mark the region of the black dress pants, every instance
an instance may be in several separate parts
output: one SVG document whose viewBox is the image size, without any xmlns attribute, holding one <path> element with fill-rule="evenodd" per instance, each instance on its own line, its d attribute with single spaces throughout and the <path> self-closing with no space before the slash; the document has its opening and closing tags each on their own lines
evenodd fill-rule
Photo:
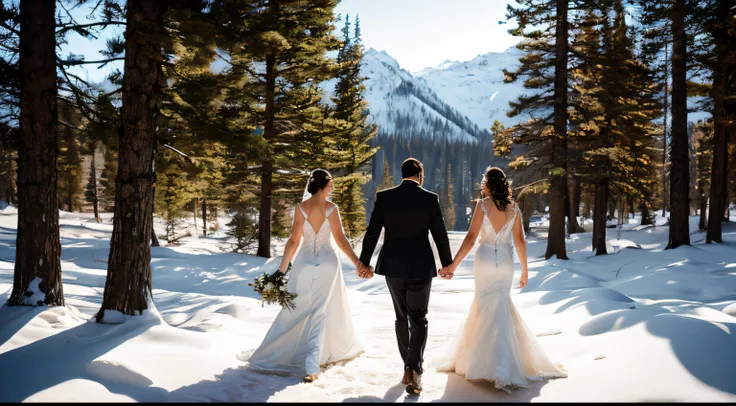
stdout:
<svg viewBox="0 0 736 406">
<path fill-rule="evenodd" d="M 426 317 L 431 286 L 432 278 L 416 280 L 386 277 L 387 284 L 392 298 L 396 316 L 395 328 L 400 353 L 406 367 L 410 367 L 418 373 L 422 374 L 423 355 L 427 339 L 427 331 L 428 323 Z"/>
</svg>

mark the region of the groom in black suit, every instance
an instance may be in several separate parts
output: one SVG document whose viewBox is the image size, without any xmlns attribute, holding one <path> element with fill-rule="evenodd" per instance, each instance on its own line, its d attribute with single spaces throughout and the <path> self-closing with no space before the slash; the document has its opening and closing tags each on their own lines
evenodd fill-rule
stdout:
<svg viewBox="0 0 736 406">
<path fill-rule="evenodd" d="M 406 391 L 411 394 L 420 394 L 423 355 L 427 337 L 427 315 L 432 278 L 437 276 L 435 260 L 428 236 L 431 231 L 443 267 L 450 266 L 452 259 L 448 237 L 439 202 L 438 195 L 421 187 L 424 179 L 422 163 L 410 157 L 402 163 L 402 182 L 399 186 L 379 191 L 363 242 L 360 260 L 363 264 L 369 265 L 383 228 L 385 231 L 384 241 L 374 272 L 385 276 L 396 314 L 395 328 L 400 352 L 405 365 L 402 383 L 407 384 Z"/>
</svg>

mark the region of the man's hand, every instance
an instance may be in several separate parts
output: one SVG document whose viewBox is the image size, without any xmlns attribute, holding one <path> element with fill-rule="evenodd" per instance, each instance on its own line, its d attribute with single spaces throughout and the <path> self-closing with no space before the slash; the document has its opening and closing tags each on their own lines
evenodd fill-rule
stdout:
<svg viewBox="0 0 736 406">
<path fill-rule="evenodd" d="M 452 279 L 454 275 L 454 270 L 451 269 L 451 267 L 443 267 L 438 273 L 441 278 L 449 280 Z"/>
<path fill-rule="evenodd" d="M 374 269 L 372 266 L 368 266 L 365 272 L 365 278 L 368 279 L 372 278 L 374 274 Z"/>
<path fill-rule="evenodd" d="M 366 265 L 361 262 L 358 263 L 357 270 L 358 276 L 362 278 L 369 278 L 368 274 L 371 273 L 372 275 L 372 268 Z"/>
</svg>

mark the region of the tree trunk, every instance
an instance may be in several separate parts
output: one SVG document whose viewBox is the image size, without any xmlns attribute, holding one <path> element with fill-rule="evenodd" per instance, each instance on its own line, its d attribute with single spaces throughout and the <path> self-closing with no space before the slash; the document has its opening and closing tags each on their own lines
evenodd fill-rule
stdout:
<svg viewBox="0 0 736 406">
<path fill-rule="evenodd" d="M 91 168 L 90 175 L 93 179 L 91 180 L 93 187 L 93 208 L 95 219 L 97 223 L 101 223 L 101 218 L 99 212 L 97 180 L 96 172 L 95 157 L 96 148 L 93 148 L 91 162 Z"/>
<path fill-rule="evenodd" d="M 707 207 L 707 198 L 704 192 L 705 191 L 701 191 L 699 196 L 700 204 L 700 214 L 699 223 L 698 227 L 701 232 L 707 229 L 707 219 L 706 215 Z"/>
<path fill-rule="evenodd" d="M 568 198 L 567 196 L 568 209 L 567 213 L 568 223 L 568 234 L 585 232 L 580 225 L 577 220 L 577 215 L 579 203 L 579 183 L 577 178 L 572 173 L 568 173 L 567 178 Z"/>
<path fill-rule="evenodd" d="M 689 233 L 689 166 L 687 126 L 686 52 L 686 36 L 684 24 L 685 18 L 685 0 L 675 0 L 671 16 L 672 20 L 673 44 L 672 69 L 672 140 L 670 161 L 672 165 L 670 175 L 670 209 L 671 213 L 668 249 L 690 244 Z"/>
<path fill-rule="evenodd" d="M 663 105 L 664 119 L 663 123 L 664 127 L 663 132 L 663 144 L 662 191 L 663 189 L 662 198 L 662 217 L 665 217 L 667 209 L 667 178 L 666 174 L 667 158 L 667 140 L 668 134 L 669 96 L 669 86 L 668 82 L 669 78 L 669 69 L 668 65 L 669 57 L 669 44 L 666 44 L 665 49 L 664 80 L 664 101 Z"/>
<path fill-rule="evenodd" d="M 10 204 L 15 204 L 17 203 L 14 191 L 13 184 L 13 180 L 14 178 L 12 168 L 12 163 L 13 163 L 10 151 L 11 151 L 10 146 L 8 149 L 9 151 L 7 155 L 8 169 L 8 184 Z"/>
<path fill-rule="evenodd" d="M 649 225 L 653 224 L 649 205 L 649 201 L 645 199 L 640 199 L 639 203 L 639 207 L 641 214 L 641 220 L 640 225 Z"/>
<path fill-rule="evenodd" d="M 565 215 L 566 209 L 564 202 L 567 191 L 566 177 L 567 99 L 568 26 L 567 14 L 568 0 L 557 0 L 556 27 L 554 98 L 554 139 L 552 147 L 552 166 L 549 192 L 550 204 L 550 221 L 547 247 L 545 255 L 545 260 L 555 256 L 559 259 L 567 259 L 565 243 Z"/>
<path fill-rule="evenodd" d="M 616 199 L 612 197 L 608 197 L 608 217 L 612 219 L 614 218 L 616 209 Z"/>
<path fill-rule="evenodd" d="M 715 51 L 718 62 L 713 72 L 712 95 L 714 105 L 713 114 L 714 129 L 713 148 L 713 155 L 710 186 L 710 209 L 706 237 L 706 243 L 717 242 L 722 243 L 722 224 L 724 211 L 727 200 L 727 184 L 726 159 L 728 146 L 726 141 L 727 135 L 728 118 L 725 111 L 724 100 L 726 89 L 726 71 L 728 63 L 724 60 L 728 51 L 725 44 L 728 34 L 728 26 L 724 20 L 730 15 L 726 1 L 719 1 L 719 14 L 723 16 L 718 33 L 715 37 L 717 42 Z"/>
<path fill-rule="evenodd" d="M 260 208 L 259 217 L 259 243 L 257 252 L 257 256 L 269 258 L 271 254 L 270 244 L 271 234 L 271 209 L 272 191 L 273 161 L 272 157 L 267 157 L 262 163 Z M 264 137 L 268 143 L 272 139 L 275 134 L 275 128 L 274 124 L 275 114 L 276 61 L 275 55 L 268 55 L 266 59 L 266 91 Z"/>
<path fill-rule="evenodd" d="M 197 222 L 198 218 L 198 214 L 197 205 L 198 199 L 196 196 L 193 200 L 193 216 L 195 232 L 195 235 L 198 235 Z"/>
<path fill-rule="evenodd" d="M 148 309 L 151 298 L 150 244 L 153 225 L 152 221 L 154 174 L 153 165 L 156 127 L 155 118 L 160 98 L 160 86 L 162 77 L 161 58 L 154 50 L 162 49 L 163 44 L 158 43 L 166 33 L 161 26 L 167 1 L 129 0 L 127 4 L 126 49 L 125 54 L 121 117 L 122 123 L 119 139 L 119 153 L 115 209 L 107 275 L 102 306 L 96 317 L 98 322 L 104 322 L 105 309 L 119 311 L 127 315 L 141 314 L 143 310 Z"/>
<path fill-rule="evenodd" d="M 20 38 L 19 61 L 20 83 L 20 143 L 18 163 L 18 221 L 13 289 L 7 305 L 64 305 L 64 300 L 61 269 L 57 190 L 57 171 L 56 162 L 58 154 L 56 60 L 55 3 L 42 0 L 21 0 L 20 5 Z"/>
<path fill-rule="evenodd" d="M 207 236 L 207 203 L 206 198 L 203 198 L 202 205 L 202 211 L 203 231 L 203 236 Z"/>
<path fill-rule="evenodd" d="M 579 217 L 580 215 L 580 210 L 582 195 L 582 187 L 581 187 L 579 179 L 575 178 L 575 190 L 573 195 L 574 199 L 574 216 Z M 583 230 L 582 226 L 580 229 Z"/>
<path fill-rule="evenodd" d="M 595 185 L 593 212 L 593 226 L 592 249 L 598 255 L 607 255 L 606 240 L 606 212 L 608 200 L 608 180 L 603 180 Z"/>
</svg>

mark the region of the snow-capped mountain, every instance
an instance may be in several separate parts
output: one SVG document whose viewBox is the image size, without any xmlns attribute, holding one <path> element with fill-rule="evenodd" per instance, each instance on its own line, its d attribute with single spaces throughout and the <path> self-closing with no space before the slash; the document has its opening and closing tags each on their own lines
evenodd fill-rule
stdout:
<svg viewBox="0 0 736 406">
<path fill-rule="evenodd" d="M 446 61 L 435 67 L 427 68 L 414 73 L 414 77 L 418 78 L 436 93 L 445 102 L 469 118 L 481 128 L 488 129 L 496 119 L 508 126 L 519 122 L 520 118 L 508 118 L 505 114 L 509 107 L 509 102 L 517 98 L 524 90 L 521 82 L 511 83 L 504 83 L 503 68 L 514 69 L 519 65 L 518 60 L 522 53 L 514 46 L 503 52 L 493 52 L 478 56 L 470 61 L 458 62 Z"/>
<path fill-rule="evenodd" d="M 378 51 L 372 48 L 366 51 L 362 63 L 361 74 L 366 77 L 364 97 L 369 103 L 369 111 L 374 122 L 378 124 L 380 133 L 401 136 L 410 132 L 414 134 L 425 134 L 429 137 L 437 136 L 474 143 L 486 130 L 479 127 L 470 119 L 436 94 L 425 81 L 417 78 L 407 71 L 401 68 L 398 62 L 384 51 Z M 335 83 L 333 79 L 323 84 L 327 98 L 333 91 Z"/>
</svg>

